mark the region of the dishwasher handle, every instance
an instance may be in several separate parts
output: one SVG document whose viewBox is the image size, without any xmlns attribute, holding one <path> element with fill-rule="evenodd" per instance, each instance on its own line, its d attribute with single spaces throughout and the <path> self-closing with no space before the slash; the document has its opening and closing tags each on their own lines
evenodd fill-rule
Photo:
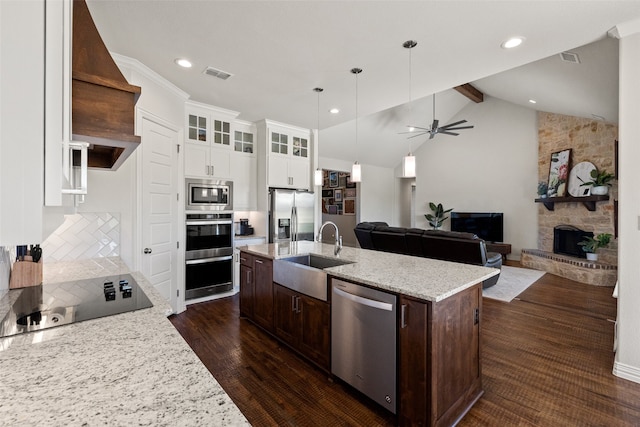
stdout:
<svg viewBox="0 0 640 427">
<path fill-rule="evenodd" d="M 340 289 L 334 287 L 333 290 L 337 295 L 345 298 L 351 301 L 359 304 L 386 311 L 393 311 L 393 304 L 389 303 L 382 302 L 366 298 L 346 292 Z"/>
</svg>

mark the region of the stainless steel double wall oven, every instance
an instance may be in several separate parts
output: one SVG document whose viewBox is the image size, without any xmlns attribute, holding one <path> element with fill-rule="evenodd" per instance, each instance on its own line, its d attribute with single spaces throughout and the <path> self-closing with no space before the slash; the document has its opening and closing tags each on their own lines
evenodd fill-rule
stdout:
<svg viewBox="0 0 640 427">
<path fill-rule="evenodd" d="M 229 181 L 222 181 L 191 179 L 186 179 L 186 217 L 185 226 L 186 230 L 185 269 L 185 299 L 195 299 L 231 290 L 233 286 L 233 221 L 232 202 L 233 184 Z"/>
</svg>

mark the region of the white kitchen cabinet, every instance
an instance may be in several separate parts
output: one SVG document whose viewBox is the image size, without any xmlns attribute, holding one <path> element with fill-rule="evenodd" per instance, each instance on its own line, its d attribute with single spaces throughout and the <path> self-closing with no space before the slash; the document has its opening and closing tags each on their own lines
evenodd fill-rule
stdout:
<svg viewBox="0 0 640 427">
<path fill-rule="evenodd" d="M 185 150 L 185 176 L 208 178 L 218 178 L 225 179 L 230 178 L 230 161 L 231 153 L 228 151 L 216 149 L 210 147 L 192 144 L 187 144 Z"/>
<path fill-rule="evenodd" d="M 189 101 L 186 103 L 185 138 L 185 176 L 191 177 L 231 179 L 231 157 L 233 152 L 232 139 L 232 122 L 239 113 Z"/>
<path fill-rule="evenodd" d="M 268 140 L 264 142 L 267 146 L 267 175 L 268 187 L 300 189 L 310 189 L 311 160 L 310 131 L 306 129 L 265 121 L 267 128 L 266 134 Z"/>
<path fill-rule="evenodd" d="M 234 277 L 233 281 L 234 285 L 234 290 L 236 293 L 239 289 L 240 283 L 240 267 L 241 263 L 240 256 L 240 248 L 244 246 L 251 245 L 256 245 L 265 244 L 266 240 L 266 237 L 252 236 L 250 237 L 244 236 L 240 237 L 236 237 L 234 241 Z"/>
<path fill-rule="evenodd" d="M 257 159 L 255 155 L 247 155 L 243 153 L 234 153 L 231 157 L 231 179 L 234 185 L 233 202 L 233 208 L 237 211 L 251 211 L 257 209 Z"/>
<path fill-rule="evenodd" d="M 45 1 L 0 1 L 0 37 L 2 44 L 0 51 L 0 105 L 2 121 L 0 128 L 0 192 L 2 199 L 0 210 L 0 246 L 11 246 L 19 244 L 33 244 L 42 242 L 44 191 L 44 121 L 45 81 L 43 72 L 45 65 Z"/>
</svg>

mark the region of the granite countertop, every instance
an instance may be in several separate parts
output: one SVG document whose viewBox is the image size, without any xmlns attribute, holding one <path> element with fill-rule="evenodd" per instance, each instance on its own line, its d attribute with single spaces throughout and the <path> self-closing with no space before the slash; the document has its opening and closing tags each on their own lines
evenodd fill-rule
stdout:
<svg viewBox="0 0 640 427">
<path fill-rule="evenodd" d="M 437 302 L 498 274 L 499 270 L 487 267 L 437 260 L 349 247 L 344 247 L 337 257 L 354 263 L 324 269 L 333 276 L 369 285 L 381 289 L 433 302 Z M 314 254 L 334 258 L 334 245 L 307 241 L 299 241 L 285 244 L 250 245 L 242 249 L 250 253 L 274 259 L 279 259 L 299 255 Z"/>
<path fill-rule="evenodd" d="M 236 426 L 249 424 L 236 406 L 165 316 L 171 311 L 166 302 L 141 274 L 133 272 L 133 276 L 155 306 L 150 308 L 0 339 L 0 418 L 2 425 L 151 425 L 155 426 L 196 425 Z M 44 283 L 128 273 L 128 267 L 117 258 L 103 258 L 78 262 L 45 264 Z M 9 291 L 0 302 L 0 310 L 3 301 L 19 292 Z"/>
</svg>

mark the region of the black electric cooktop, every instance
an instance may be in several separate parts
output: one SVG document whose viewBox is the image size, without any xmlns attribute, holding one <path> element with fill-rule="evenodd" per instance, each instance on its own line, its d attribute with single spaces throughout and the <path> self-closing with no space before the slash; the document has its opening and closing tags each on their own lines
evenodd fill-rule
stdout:
<svg viewBox="0 0 640 427">
<path fill-rule="evenodd" d="M 117 275 L 42 285 L 9 291 L 0 301 L 0 308 L 5 307 L 6 314 L 0 325 L 0 338 L 54 327 L 151 307 L 154 306 L 130 274 Z"/>
</svg>

